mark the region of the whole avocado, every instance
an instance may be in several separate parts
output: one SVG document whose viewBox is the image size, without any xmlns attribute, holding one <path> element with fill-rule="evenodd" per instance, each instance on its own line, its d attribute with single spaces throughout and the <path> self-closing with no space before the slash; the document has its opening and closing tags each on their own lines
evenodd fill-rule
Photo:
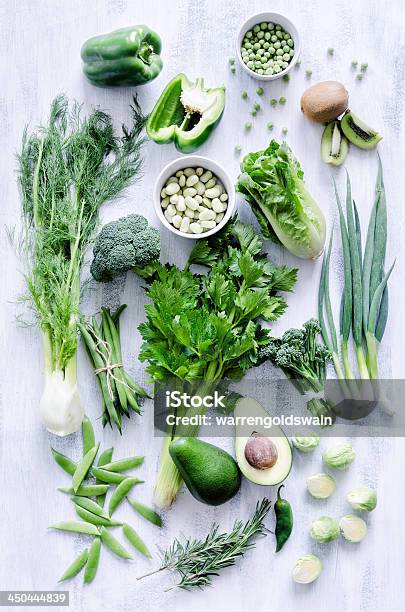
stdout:
<svg viewBox="0 0 405 612">
<path fill-rule="evenodd" d="M 169 450 L 172 459 L 179 471 L 189 491 L 195 498 L 203 503 L 216 506 L 224 503 L 231 499 L 239 490 L 241 481 L 239 469 L 233 457 L 223 450 L 211 444 L 192 437 L 184 437 L 175 439 L 170 443 Z"/>
</svg>

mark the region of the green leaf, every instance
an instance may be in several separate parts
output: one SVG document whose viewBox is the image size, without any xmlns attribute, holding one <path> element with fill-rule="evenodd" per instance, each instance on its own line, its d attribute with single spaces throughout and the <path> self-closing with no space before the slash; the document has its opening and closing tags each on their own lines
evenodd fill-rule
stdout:
<svg viewBox="0 0 405 612">
<path fill-rule="evenodd" d="M 253 257 L 249 252 L 245 252 L 239 257 L 238 262 L 238 266 L 241 274 L 247 287 L 253 286 L 258 279 L 262 276 L 263 272 L 263 265 L 259 262 L 255 261 Z"/>
</svg>

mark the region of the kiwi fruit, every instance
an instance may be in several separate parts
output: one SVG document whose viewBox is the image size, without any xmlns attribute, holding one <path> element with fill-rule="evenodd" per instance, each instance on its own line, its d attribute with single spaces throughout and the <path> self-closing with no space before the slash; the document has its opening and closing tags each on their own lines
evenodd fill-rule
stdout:
<svg viewBox="0 0 405 612">
<path fill-rule="evenodd" d="M 355 114 L 348 110 L 343 117 L 341 121 L 341 128 L 344 134 L 349 141 L 359 148 L 368 150 L 375 148 L 378 143 L 383 137 L 375 130 L 366 124 Z"/>
<path fill-rule="evenodd" d="M 349 147 L 349 142 L 341 131 L 340 122 L 337 120 L 330 123 L 326 126 L 322 135 L 321 144 L 321 157 L 324 162 L 336 166 L 340 166 L 345 161 Z"/>
<path fill-rule="evenodd" d="M 328 123 L 341 115 L 347 110 L 349 97 L 348 93 L 344 86 L 339 81 L 324 81 L 316 84 L 308 88 L 303 94 L 301 98 L 301 109 L 305 116 L 314 121 L 320 123 Z"/>
</svg>

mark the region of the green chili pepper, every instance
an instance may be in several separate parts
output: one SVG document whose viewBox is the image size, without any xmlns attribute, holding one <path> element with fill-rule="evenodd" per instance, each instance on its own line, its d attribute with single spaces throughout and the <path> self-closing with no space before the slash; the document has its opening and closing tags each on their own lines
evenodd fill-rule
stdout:
<svg viewBox="0 0 405 612">
<path fill-rule="evenodd" d="M 100 86 L 119 86 L 142 85 L 152 80 L 159 75 L 163 65 L 160 57 L 161 41 L 157 34 L 144 25 L 139 25 L 121 29 L 91 38 L 85 42 L 81 50 L 81 57 L 83 61 L 83 71 L 87 78 L 92 84 Z"/>
<path fill-rule="evenodd" d="M 204 87 L 204 82 L 201 78 L 192 83 L 184 74 L 179 74 L 169 82 L 156 104 L 150 115 L 146 125 L 146 130 L 150 138 L 158 144 L 163 144 L 174 142 L 177 149 L 184 153 L 190 153 L 194 151 L 205 142 L 221 118 L 225 104 L 225 87 L 220 87 L 208 89 Z"/>
<path fill-rule="evenodd" d="M 274 505 L 276 520 L 275 537 L 276 535 L 276 552 L 279 552 L 289 538 L 293 527 L 293 516 L 291 506 L 289 502 L 280 496 L 280 490 L 285 485 L 281 484 L 277 493 L 277 499 Z"/>
</svg>

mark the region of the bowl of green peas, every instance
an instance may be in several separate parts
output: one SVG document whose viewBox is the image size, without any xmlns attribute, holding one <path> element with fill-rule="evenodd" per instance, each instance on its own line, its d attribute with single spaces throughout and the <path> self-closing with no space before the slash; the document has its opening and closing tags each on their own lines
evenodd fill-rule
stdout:
<svg viewBox="0 0 405 612">
<path fill-rule="evenodd" d="M 297 61 L 300 54 L 300 39 L 297 28 L 287 17 L 277 13 L 265 12 L 250 17 L 241 27 L 237 41 L 237 54 L 241 65 L 252 77 L 264 81 L 270 81 L 281 77 L 288 73 Z"/>
</svg>

